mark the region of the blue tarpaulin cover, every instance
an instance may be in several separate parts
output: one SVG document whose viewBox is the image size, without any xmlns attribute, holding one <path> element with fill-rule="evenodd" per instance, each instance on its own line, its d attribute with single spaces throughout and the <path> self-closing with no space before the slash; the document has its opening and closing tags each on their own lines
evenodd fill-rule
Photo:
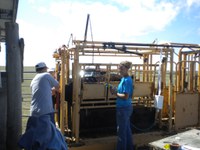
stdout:
<svg viewBox="0 0 200 150">
<path fill-rule="evenodd" d="M 67 143 L 66 143 L 63 135 L 62 134 L 51 121 L 49 115 L 42 115 L 44 116 L 36 117 L 32 117 L 34 116 L 29 117 L 27 124 L 27 127 L 25 132 L 21 137 L 18 143 L 18 144 L 20 148 L 24 148 L 26 150 L 68 150 Z"/>
</svg>

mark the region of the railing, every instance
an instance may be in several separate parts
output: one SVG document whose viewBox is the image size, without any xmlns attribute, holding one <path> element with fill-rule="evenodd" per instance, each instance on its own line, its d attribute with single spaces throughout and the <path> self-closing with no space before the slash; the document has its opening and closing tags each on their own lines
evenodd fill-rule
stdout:
<svg viewBox="0 0 200 150">
<path fill-rule="evenodd" d="M 23 82 L 21 87 L 22 89 L 22 132 L 24 132 L 26 128 L 26 124 L 29 116 L 30 116 L 30 108 L 31 96 L 31 92 L 30 85 L 31 81 L 35 75 L 35 71 L 26 71 L 27 69 L 25 66 L 23 74 L 24 76 Z M 30 69 L 29 67 L 28 69 Z"/>
</svg>

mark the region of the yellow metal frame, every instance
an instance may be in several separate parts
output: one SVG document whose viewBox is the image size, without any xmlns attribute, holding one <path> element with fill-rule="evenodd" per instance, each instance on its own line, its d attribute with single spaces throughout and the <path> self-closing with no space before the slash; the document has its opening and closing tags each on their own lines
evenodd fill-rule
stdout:
<svg viewBox="0 0 200 150">
<path fill-rule="evenodd" d="M 133 64 L 130 72 L 134 77 L 134 82 L 139 84 L 140 83 L 153 83 L 151 96 L 145 97 L 134 97 L 133 105 L 138 104 L 137 101 L 142 98 L 150 103 L 143 105 L 150 107 L 154 107 L 152 102 L 149 101 L 154 101 L 154 97 L 157 93 L 157 83 L 158 83 L 156 75 L 158 68 L 158 63 L 152 63 L 155 56 L 159 57 L 161 52 L 163 57 L 167 59 L 163 62 L 161 67 L 162 85 L 162 89 L 161 93 L 164 97 L 164 106 L 162 113 L 166 115 L 160 115 L 160 122 L 162 122 L 162 117 L 166 117 L 168 121 L 167 124 L 169 131 L 173 128 L 174 105 L 174 92 L 180 92 L 182 89 L 184 79 L 186 75 L 184 71 L 180 69 L 184 66 L 187 59 L 188 59 L 185 53 L 182 52 L 183 46 L 188 47 L 197 47 L 198 49 L 194 51 L 194 54 L 199 54 L 199 46 L 194 44 L 173 43 L 169 44 L 157 44 L 135 43 L 110 42 L 92 41 L 87 41 L 73 40 L 74 45 L 71 48 L 64 46 L 54 53 L 54 58 L 56 59 L 57 63 L 61 65 L 61 68 L 57 67 L 60 73 L 60 87 L 61 85 L 60 94 L 61 92 L 60 109 L 61 114 L 60 117 L 60 127 L 63 134 L 67 127 L 68 129 L 68 124 L 66 116 L 67 116 L 67 104 L 65 105 L 64 95 L 65 91 L 65 86 L 69 81 L 70 71 L 72 70 L 73 91 L 72 106 L 72 129 L 70 129 L 72 133 L 72 138 L 77 144 L 80 140 L 79 134 L 80 118 L 79 111 L 85 107 L 81 106 L 82 98 L 81 78 L 79 74 L 80 70 L 84 68 L 83 66 L 88 64 L 80 63 L 80 58 L 85 56 L 94 58 L 97 57 L 104 57 L 133 58 L 133 62 L 136 57 L 142 58 L 145 61 L 141 64 Z M 179 52 L 179 56 L 177 65 L 174 65 L 174 48 L 181 48 Z M 107 72 L 113 71 L 111 68 L 112 65 L 116 66 L 118 64 L 102 64 L 97 64 L 107 66 L 106 70 Z M 200 65 L 198 65 L 198 86 L 200 81 Z M 107 75 L 106 82 L 110 83 L 110 77 L 109 72 Z M 176 82 L 174 82 L 174 73 L 176 73 Z M 193 71 L 196 68 L 191 65 L 190 67 Z M 192 76 L 195 74 L 191 73 L 190 75 Z M 96 63 L 89 63 L 94 65 Z M 110 106 L 114 108 L 114 105 Z M 193 87 L 192 83 L 190 86 Z M 177 68 L 174 70 L 175 66 Z M 198 92 L 200 91 L 199 87 Z M 107 107 L 107 105 L 103 107 Z M 117 71 L 116 69 L 113 70 Z"/>
</svg>

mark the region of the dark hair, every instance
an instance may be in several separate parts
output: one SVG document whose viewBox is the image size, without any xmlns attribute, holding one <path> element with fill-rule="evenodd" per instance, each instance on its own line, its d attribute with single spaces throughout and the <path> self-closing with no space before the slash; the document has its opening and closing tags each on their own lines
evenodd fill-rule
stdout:
<svg viewBox="0 0 200 150">
<path fill-rule="evenodd" d="M 36 72 L 43 72 L 41 71 L 47 67 L 43 67 L 41 68 L 36 68 Z"/>
</svg>

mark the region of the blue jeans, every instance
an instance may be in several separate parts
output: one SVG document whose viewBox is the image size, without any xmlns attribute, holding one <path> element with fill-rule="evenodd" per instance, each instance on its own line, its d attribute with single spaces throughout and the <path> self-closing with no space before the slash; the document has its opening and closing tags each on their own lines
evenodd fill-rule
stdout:
<svg viewBox="0 0 200 150">
<path fill-rule="evenodd" d="M 129 107 L 121 107 L 116 109 L 116 113 L 117 127 L 117 133 L 118 137 L 117 142 L 117 150 L 133 150 L 133 145 L 132 134 L 130 120 L 131 115 L 133 111 L 133 107 L 131 106 L 127 106 Z"/>
</svg>

